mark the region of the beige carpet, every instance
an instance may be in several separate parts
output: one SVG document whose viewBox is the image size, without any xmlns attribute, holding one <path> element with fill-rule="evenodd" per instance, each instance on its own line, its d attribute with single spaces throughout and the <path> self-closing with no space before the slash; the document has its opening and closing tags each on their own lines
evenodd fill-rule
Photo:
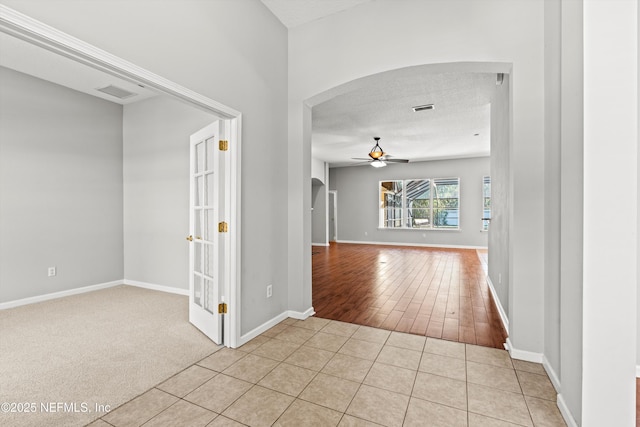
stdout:
<svg viewBox="0 0 640 427">
<path fill-rule="evenodd" d="M 102 409 L 108 404 L 113 409 L 138 395 L 215 351 L 216 346 L 188 322 L 188 297 L 125 286 L 111 288 L 21 307 L 0 311 L 0 403 L 16 403 L 10 409 L 25 411 L 25 403 L 29 404 L 27 409 L 36 409 L 35 413 L 7 413 L 5 404 L 0 412 L 0 426 L 82 426 L 103 415 Z"/>
</svg>

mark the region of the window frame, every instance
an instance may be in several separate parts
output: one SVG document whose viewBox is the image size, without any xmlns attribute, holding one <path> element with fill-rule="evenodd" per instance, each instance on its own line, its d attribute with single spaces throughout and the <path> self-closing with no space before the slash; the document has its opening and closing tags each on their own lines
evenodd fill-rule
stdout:
<svg viewBox="0 0 640 427">
<path fill-rule="evenodd" d="M 387 179 L 378 181 L 378 210 L 379 214 L 378 223 L 378 229 L 383 230 L 405 230 L 428 231 L 461 231 L 461 182 L 460 177 L 450 177 L 448 178 L 426 178 L 404 179 Z M 436 195 L 437 188 L 436 187 L 438 181 L 442 182 L 451 181 L 456 181 L 457 185 L 457 206 L 446 210 L 456 209 L 457 213 L 457 226 L 438 226 L 434 225 L 434 199 L 438 199 Z M 394 227 L 387 227 L 389 220 L 397 221 L 399 218 L 386 219 L 385 212 L 388 208 L 384 203 L 383 188 L 388 188 L 382 185 L 391 182 L 401 182 L 401 211 L 400 226 Z M 413 208 L 408 206 L 407 187 L 407 183 L 417 181 L 429 181 L 429 203 L 427 208 Z M 428 217 L 429 227 L 413 227 L 407 226 L 410 219 L 409 211 L 413 209 L 428 209 Z"/>
<path fill-rule="evenodd" d="M 482 177 L 481 192 L 481 199 L 482 205 L 481 210 L 482 214 L 481 218 L 481 232 L 488 232 L 492 215 L 492 211 L 491 200 L 492 199 L 491 192 L 491 188 L 492 184 L 490 175 L 486 175 Z M 486 206 L 486 199 L 489 199 L 489 204 L 488 215 L 484 212 L 487 211 Z M 485 192 L 485 184 L 489 184 L 488 198 Z M 487 220 L 483 218 L 489 218 Z"/>
</svg>

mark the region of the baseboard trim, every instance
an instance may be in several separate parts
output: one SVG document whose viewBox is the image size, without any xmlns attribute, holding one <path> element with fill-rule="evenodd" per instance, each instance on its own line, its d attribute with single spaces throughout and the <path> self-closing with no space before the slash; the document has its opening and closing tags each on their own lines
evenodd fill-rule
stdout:
<svg viewBox="0 0 640 427">
<path fill-rule="evenodd" d="M 486 246 L 454 245 L 436 244 L 419 243 L 397 242 L 386 242 L 364 241 L 337 240 L 336 243 L 357 244 L 375 245 L 390 246 L 397 246 L 420 247 L 444 248 L 455 249 L 487 249 Z"/>
<path fill-rule="evenodd" d="M 310 308 L 303 312 L 294 311 L 290 310 L 288 312 L 288 317 L 289 317 L 300 320 L 304 320 L 311 316 L 315 314 L 314 308 L 310 306 Z"/>
<path fill-rule="evenodd" d="M 507 334 L 509 336 L 509 320 L 505 310 L 501 303 L 494 286 L 489 276 L 487 274 L 486 281 L 490 290 L 494 303 L 497 308 L 501 320 Z"/>
<path fill-rule="evenodd" d="M 636 378 L 640 378 L 640 365 L 636 365 Z"/>
<path fill-rule="evenodd" d="M 544 354 L 543 357 L 543 361 L 542 363 L 543 367 L 547 373 L 548 376 L 557 393 L 560 394 L 561 390 L 561 384 L 559 379 L 555 371 L 551 366 L 548 360 Z"/>
<path fill-rule="evenodd" d="M 189 290 L 187 289 L 178 288 L 161 285 L 127 279 L 123 279 L 123 284 L 131 286 L 153 290 L 170 293 L 187 296 L 189 295 Z"/>
<path fill-rule="evenodd" d="M 124 284 L 122 279 L 114 281 L 67 290 L 27 298 L 1 303 L 0 304 L 0 310 L 3 310 L 50 300 L 64 297 L 108 288 Z"/>
<path fill-rule="evenodd" d="M 240 337 L 236 347 L 240 347 L 251 340 L 284 320 L 289 317 L 300 320 L 303 320 L 315 314 L 313 307 L 311 307 L 303 312 L 301 312 L 290 310 L 284 312 L 276 316 L 245 334 Z"/>
<path fill-rule="evenodd" d="M 507 350 L 509 351 L 511 358 L 515 359 L 537 363 L 543 364 L 544 355 L 541 353 L 532 352 L 524 350 L 520 350 L 515 348 L 509 338 L 507 338 L 506 343 Z"/>
<path fill-rule="evenodd" d="M 315 246 L 319 246 L 326 247 L 330 246 L 329 243 L 313 243 L 310 245 Z"/>
<path fill-rule="evenodd" d="M 565 421 L 568 427 L 579 427 L 576 421 L 573 417 L 562 395 L 563 394 L 558 394 L 557 399 L 557 405 L 559 409 L 561 414 Z"/>
</svg>

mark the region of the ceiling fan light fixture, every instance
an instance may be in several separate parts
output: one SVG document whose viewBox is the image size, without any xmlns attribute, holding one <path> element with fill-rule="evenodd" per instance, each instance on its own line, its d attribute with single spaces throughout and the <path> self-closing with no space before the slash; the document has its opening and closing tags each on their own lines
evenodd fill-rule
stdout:
<svg viewBox="0 0 640 427">
<path fill-rule="evenodd" d="M 379 144 L 380 137 L 374 137 L 375 142 L 376 142 L 375 146 L 371 149 L 369 155 L 372 159 L 377 160 L 384 156 L 385 154 Z"/>
<path fill-rule="evenodd" d="M 377 159 L 370 163 L 372 167 L 379 168 L 384 167 L 387 165 L 384 161 Z"/>
<path fill-rule="evenodd" d="M 377 160 L 381 158 L 385 153 L 381 151 L 371 151 L 369 154 L 369 156 L 375 160 Z"/>
</svg>

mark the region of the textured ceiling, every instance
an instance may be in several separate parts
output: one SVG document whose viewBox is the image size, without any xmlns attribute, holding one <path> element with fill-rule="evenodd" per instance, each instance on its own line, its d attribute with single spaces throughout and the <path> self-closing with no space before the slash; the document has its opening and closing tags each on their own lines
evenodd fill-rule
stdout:
<svg viewBox="0 0 640 427">
<path fill-rule="evenodd" d="M 118 78 L 32 44 L 0 32 L 0 66 L 8 68 L 60 85 L 122 105 L 137 102 L 157 95 L 154 91 L 141 87 L 134 83 Z M 95 89 L 113 85 L 137 94 L 129 98 L 121 99 L 105 94 Z"/>
<path fill-rule="evenodd" d="M 292 28 L 324 17 L 353 7 L 371 0 L 261 0 L 284 25 L 288 28 Z"/>
<path fill-rule="evenodd" d="M 382 78 L 370 80 L 367 86 L 341 95 L 313 107 L 312 150 L 313 156 L 327 162 L 332 166 L 345 166 L 354 164 L 353 157 L 365 157 L 374 145 L 373 136 L 381 136 L 380 144 L 391 157 L 404 158 L 414 161 L 484 156 L 490 155 L 490 100 L 495 87 L 496 75 L 491 73 L 465 73 L 421 74 L 417 71 L 413 74 L 402 73 L 395 79 Z M 348 9 L 371 0 L 261 0 L 287 28 L 292 28 Z M 436 109 L 414 113 L 411 107 L 431 103 L 436 104 Z"/>
<path fill-rule="evenodd" d="M 352 157 L 365 157 L 374 145 L 373 136 L 381 137 L 380 144 L 386 153 L 393 157 L 418 161 L 451 158 L 486 156 L 490 155 L 490 99 L 496 87 L 496 73 L 453 73 L 427 74 L 417 71 L 412 74 L 403 74 L 394 79 L 370 79 L 367 85 L 335 97 L 312 107 L 312 152 L 314 157 L 327 162 L 332 166 L 345 166 L 357 163 Z M 412 107 L 425 104 L 435 104 L 435 109 L 413 113 Z"/>
</svg>

